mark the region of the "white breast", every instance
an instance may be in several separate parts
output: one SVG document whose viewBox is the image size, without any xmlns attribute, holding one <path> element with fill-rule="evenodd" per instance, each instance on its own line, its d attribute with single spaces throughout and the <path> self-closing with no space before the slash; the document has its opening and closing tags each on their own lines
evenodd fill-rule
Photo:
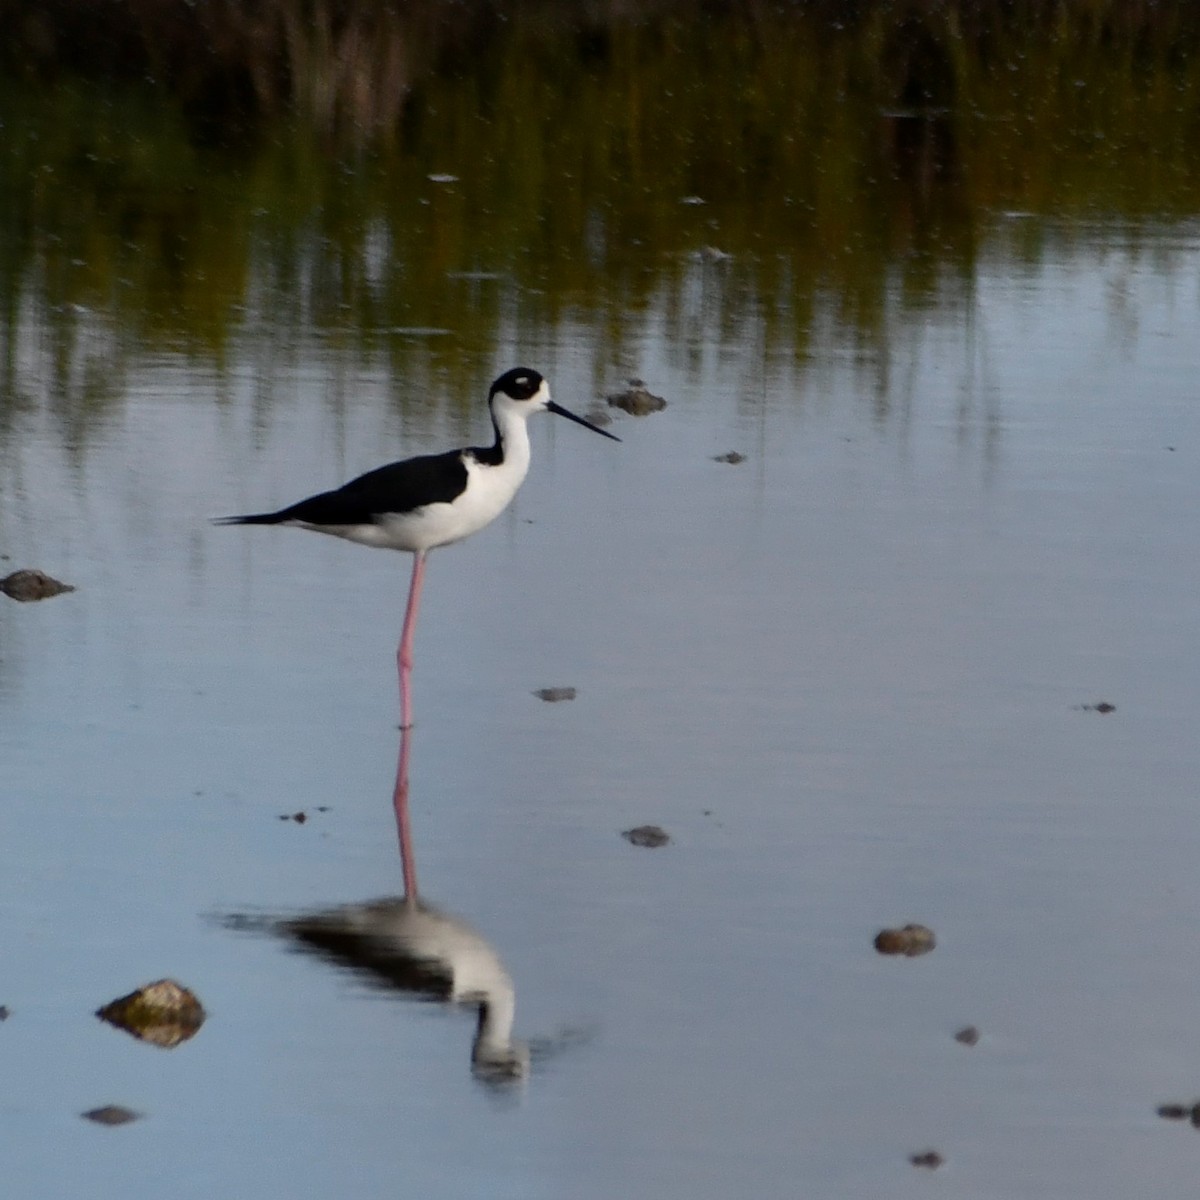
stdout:
<svg viewBox="0 0 1200 1200">
<path fill-rule="evenodd" d="M 406 514 L 380 514 L 374 530 L 373 544 L 411 551 L 425 551 L 464 539 L 488 525 L 509 505 L 527 474 L 529 465 L 528 452 L 514 454 L 510 445 L 503 462 L 495 467 L 480 463 L 468 454 L 464 459 L 469 479 L 465 490 L 453 503 L 435 503 Z M 356 530 L 355 540 L 366 540 L 360 532 Z"/>
</svg>

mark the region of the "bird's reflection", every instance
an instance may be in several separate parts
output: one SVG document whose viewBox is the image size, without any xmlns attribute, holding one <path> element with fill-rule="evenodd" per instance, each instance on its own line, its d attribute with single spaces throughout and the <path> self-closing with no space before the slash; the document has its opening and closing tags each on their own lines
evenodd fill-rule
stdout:
<svg viewBox="0 0 1200 1200">
<path fill-rule="evenodd" d="M 408 767 L 411 730 L 402 728 L 396 780 L 393 799 L 401 854 L 404 894 L 263 923 L 244 917 L 225 921 L 228 926 L 241 929 L 264 927 L 287 938 L 299 949 L 312 952 L 329 961 L 362 973 L 376 985 L 434 1000 L 476 1008 L 477 1025 L 471 1048 L 472 1074 L 488 1084 L 506 1085 L 526 1077 L 530 1060 L 528 1044 L 513 1039 L 515 992 L 511 977 L 491 945 L 472 925 L 425 902 L 418 893 L 408 810 Z"/>
<path fill-rule="evenodd" d="M 348 905 L 282 922 L 280 929 L 300 946 L 314 950 L 326 959 L 367 972 L 382 985 L 430 998 L 477 1007 L 478 1022 L 471 1050 L 472 1071 L 484 1081 L 501 1082 L 522 1078 L 529 1068 L 528 1046 L 512 1038 L 515 1009 L 515 991 L 510 976 L 491 945 L 472 926 L 413 897 L 407 896 Z"/>
</svg>

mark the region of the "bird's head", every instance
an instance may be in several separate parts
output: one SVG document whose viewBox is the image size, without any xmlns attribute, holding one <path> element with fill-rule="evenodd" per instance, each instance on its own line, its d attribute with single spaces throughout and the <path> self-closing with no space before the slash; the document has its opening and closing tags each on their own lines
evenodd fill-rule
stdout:
<svg viewBox="0 0 1200 1200">
<path fill-rule="evenodd" d="M 537 412 L 546 411 L 562 416 L 610 439 L 620 441 L 617 437 L 555 403 L 551 398 L 548 382 L 538 371 L 529 368 L 517 367 L 506 372 L 493 383 L 489 392 L 489 401 L 494 415 L 511 412 L 525 419 Z"/>
</svg>

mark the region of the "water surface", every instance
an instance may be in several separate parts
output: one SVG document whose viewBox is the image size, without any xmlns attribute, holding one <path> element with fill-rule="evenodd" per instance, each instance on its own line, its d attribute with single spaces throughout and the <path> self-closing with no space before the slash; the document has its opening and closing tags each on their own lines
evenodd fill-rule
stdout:
<svg viewBox="0 0 1200 1200">
<path fill-rule="evenodd" d="M 208 208 L 186 217 L 173 309 L 148 282 L 171 257 L 127 229 L 126 263 L 106 274 L 93 256 L 53 272 L 61 222 L 19 245 L 27 267 L 10 274 L 0 487 L 0 552 L 77 584 L 78 592 L 36 606 L 0 605 L 0 845 L 9 1170 L 21 1196 L 180 1194 L 513 1196 L 917 1195 L 932 1183 L 906 1157 L 934 1146 L 950 1186 L 972 1196 L 1119 1197 L 1184 1188 L 1194 1175 L 1194 1132 L 1155 1118 L 1156 1103 L 1195 1099 L 1198 1066 L 1189 1051 L 1195 973 L 1198 557 L 1192 533 L 1200 439 L 1193 389 L 1200 241 L 1180 199 L 1138 214 L 1106 193 L 1087 219 L 1069 203 L 970 206 L 942 250 L 874 238 L 845 273 L 814 282 L 777 226 L 757 250 L 727 224 L 735 198 L 706 213 L 673 178 L 654 203 L 671 218 L 636 270 L 600 250 L 577 275 L 518 230 L 510 252 L 398 250 L 366 196 L 341 223 L 270 206 L 233 237 Z M 486 383 L 516 361 L 545 370 L 560 401 L 578 412 L 635 374 L 670 403 L 652 418 L 617 417 L 618 446 L 546 416 L 534 424 L 534 468 L 513 509 L 470 543 L 432 555 L 417 642 L 411 800 L 424 897 L 484 938 L 514 983 L 517 1035 L 534 1047 L 528 1079 L 496 1087 L 471 1073 L 474 1013 L 388 989 L 291 945 L 272 922 L 400 892 L 391 792 L 397 740 L 394 664 L 408 560 L 294 531 L 211 528 L 206 517 L 282 504 L 394 457 L 486 438 Z M 170 1053 L 136 1043 L 90 1016 L 103 1001 L 166 974 L 195 988 L 211 1015 L 196 1038 Z M 876 929 L 914 919 L 937 930 L 938 950 L 915 961 L 881 960 L 870 947 Z M 438 164 L 463 199 L 462 232 L 493 178 L 452 154 Z M 121 1130 L 92 1127 L 76 1114 L 103 1103 L 123 1103 L 146 1116 Z M 663 850 L 634 849 L 618 831 L 652 821 L 673 835 Z M 255 178 L 228 164 L 221 186 L 249 213 Z M 534 689 L 573 685 L 575 701 L 545 705 Z M 863 233 L 904 227 L 901 202 Z M 968 1050 L 951 1035 L 970 1021 L 984 1036 Z M 86 226 L 104 247 L 117 245 L 100 216 Z M 328 274 L 353 260 L 375 275 Z"/>
</svg>

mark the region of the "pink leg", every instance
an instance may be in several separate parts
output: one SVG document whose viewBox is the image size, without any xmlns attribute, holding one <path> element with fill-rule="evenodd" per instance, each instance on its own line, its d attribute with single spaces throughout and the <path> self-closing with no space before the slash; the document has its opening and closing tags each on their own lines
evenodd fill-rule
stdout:
<svg viewBox="0 0 1200 1200">
<path fill-rule="evenodd" d="M 415 555 L 402 635 L 397 655 L 401 697 L 401 728 L 406 730 L 412 727 L 411 686 L 410 679 L 413 662 L 412 649 L 415 626 L 424 574 L 425 553 L 418 551 Z"/>
<path fill-rule="evenodd" d="M 418 897 L 415 860 L 412 843 L 408 804 L 408 767 L 410 730 L 406 727 L 401 730 L 400 750 L 394 794 L 394 805 L 400 849 L 405 899 L 414 903 Z"/>
<path fill-rule="evenodd" d="M 424 574 L 424 553 L 415 553 L 410 587 L 401 639 L 397 654 L 401 700 L 401 733 L 399 754 L 393 801 L 400 847 L 405 896 L 407 900 L 415 902 L 418 894 L 408 803 L 409 784 L 408 780 L 409 740 L 412 725 L 411 680 L 413 638 Z"/>
</svg>

